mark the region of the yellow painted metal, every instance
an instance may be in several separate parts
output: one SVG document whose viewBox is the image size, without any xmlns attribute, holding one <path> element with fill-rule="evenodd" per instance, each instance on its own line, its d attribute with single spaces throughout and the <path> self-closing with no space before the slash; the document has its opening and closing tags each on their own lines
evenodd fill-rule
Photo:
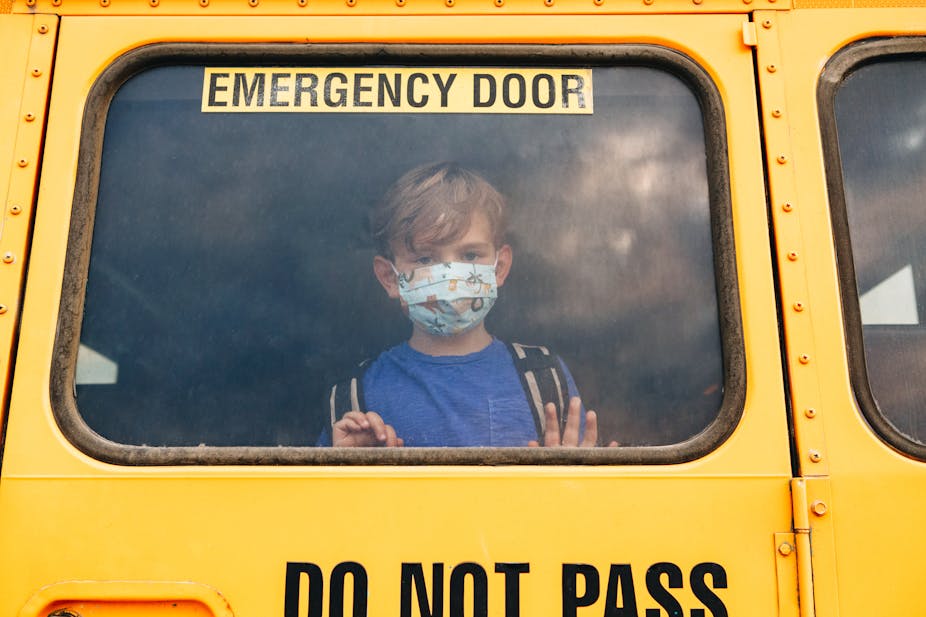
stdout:
<svg viewBox="0 0 926 617">
<path fill-rule="evenodd" d="M 844 9 L 756 13 L 755 21 L 770 27 L 760 27 L 757 51 L 775 234 L 796 443 L 801 472 L 807 479 L 808 507 L 820 500 L 827 506 L 825 515 L 810 514 L 816 615 L 894 615 L 916 613 L 921 591 L 921 569 L 910 565 L 909 556 L 926 552 L 922 523 L 926 518 L 926 465 L 894 451 L 874 435 L 861 416 L 850 386 L 825 176 L 816 96 L 821 70 L 834 53 L 854 41 L 872 37 L 926 34 L 926 9 Z M 819 464 L 810 459 L 811 450 L 821 454 Z M 786 258 L 792 250 L 799 255 L 795 262 Z M 778 154 L 786 155 L 786 165 L 777 163 Z M 766 67 L 774 61 L 777 70 L 771 74 Z"/>
<path fill-rule="evenodd" d="M 68 580 L 189 580 L 219 590 L 237 615 L 282 615 L 286 562 L 315 562 L 327 577 L 338 562 L 357 561 L 368 571 L 370 616 L 394 614 L 399 610 L 401 563 L 445 563 L 448 571 L 461 562 L 477 562 L 487 571 L 489 612 L 497 616 L 505 612 L 504 578 L 493 570 L 495 562 L 526 562 L 531 569 L 521 582 L 521 614 L 560 615 L 563 563 L 590 564 L 601 574 L 601 597 L 579 616 L 603 614 L 609 564 L 631 564 L 639 612 L 658 607 L 644 583 L 649 566 L 662 562 L 677 564 L 684 576 L 683 587 L 672 591 L 686 611 L 702 607 L 687 578 L 697 563 L 714 562 L 726 569 L 728 586 L 713 590 L 732 614 L 777 615 L 777 554 L 769 550 L 768 539 L 791 525 L 789 448 L 766 212 L 751 49 L 742 43 L 742 15 L 510 16 L 443 16 L 354 17 L 237 18 L 63 17 L 45 152 L 0 487 L 0 561 L 17 564 L 0 578 L 0 614 L 16 614 L 42 586 Z M 84 102 L 95 79 L 114 59 L 132 49 L 157 41 L 287 42 L 655 43 L 689 54 L 715 80 L 724 104 L 748 382 L 743 420 L 726 443 L 702 459 L 680 465 L 621 467 L 361 467 L 120 467 L 91 460 L 68 443 L 55 424 L 48 398 L 50 361 L 54 343 Z"/>
<path fill-rule="evenodd" d="M 18 613 L 18 617 L 45 617 L 57 613 L 64 617 L 68 612 L 83 617 L 121 617 L 127 615 L 143 617 L 234 617 L 226 600 L 215 590 L 204 585 L 188 582 L 140 581 L 68 581 L 44 587 L 31 597 Z"/>
<path fill-rule="evenodd" d="M 364 16 L 377 15 L 433 15 L 452 16 L 473 14 L 498 16 L 507 15 L 577 15 L 637 14 L 654 15 L 677 13 L 691 14 L 748 13 L 757 9 L 790 9 L 790 0 L 312 0 L 194 0 L 12 0 L 12 12 L 45 12 L 63 15 L 87 15 L 184 16 L 213 17 L 227 15 L 254 17 L 281 15 L 315 16 L 322 15 Z"/>
<path fill-rule="evenodd" d="M 3 43 L 3 60 L 0 64 L 0 82 L 4 94 L 0 99 L 0 226 L 0 346 L 0 392 L 8 392 L 11 373 L 12 346 L 17 334 L 22 290 L 42 144 L 46 106 L 58 20 L 52 16 L 0 15 L 0 39 Z M 7 409 L 0 407 L 0 428 L 4 423 Z"/>
<path fill-rule="evenodd" d="M 795 533 L 777 533 L 773 535 L 774 543 L 774 550 L 777 554 L 776 560 L 777 568 L 778 598 L 778 617 L 800 617 L 800 608 L 798 600 L 798 576 L 797 555 L 795 551 Z"/>
</svg>

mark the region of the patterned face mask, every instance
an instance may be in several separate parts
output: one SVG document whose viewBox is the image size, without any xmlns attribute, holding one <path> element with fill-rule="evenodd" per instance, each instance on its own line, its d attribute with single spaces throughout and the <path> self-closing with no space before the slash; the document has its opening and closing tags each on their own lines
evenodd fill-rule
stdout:
<svg viewBox="0 0 926 617">
<path fill-rule="evenodd" d="M 393 267 L 397 277 L 400 301 L 412 321 L 434 335 L 451 336 L 465 332 L 480 324 L 497 299 L 496 272 L 496 264 L 488 265 L 458 262 L 440 263 L 414 269 L 410 274 L 400 273 Z"/>
</svg>

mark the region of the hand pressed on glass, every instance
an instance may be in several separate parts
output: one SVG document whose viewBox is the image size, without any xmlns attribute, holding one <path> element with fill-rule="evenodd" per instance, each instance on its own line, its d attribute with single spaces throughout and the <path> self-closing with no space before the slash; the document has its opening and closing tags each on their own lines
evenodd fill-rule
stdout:
<svg viewBox="0 0 926 617">
<path fill-rule="evenodd" d="M 537 441 L 529 441 L 529 447 L 536 447 L 543 446 L 548 447 L 596 447 L 598 436 L 597 415 L 595 411 L 590 410 L 585 413 L 584 435 L 580 430 L 581 402 L 580 397 L 572 397 L 569 402 L 568 411 L 564 428 L 561 436 L 555 406 L 552 402 L 545 405 L 545 427 L 542 445 Z M 618 447 L 618 441 L 611 441 L 607 447 Z"/>
</svg>

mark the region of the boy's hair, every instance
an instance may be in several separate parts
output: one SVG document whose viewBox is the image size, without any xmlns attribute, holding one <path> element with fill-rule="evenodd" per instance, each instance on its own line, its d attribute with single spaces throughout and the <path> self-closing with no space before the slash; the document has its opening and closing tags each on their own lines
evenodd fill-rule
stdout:
<svg viewBox="0 0 926 617">
<path fill-rule="evenodd" d="M 468 229 L 474 212 L 478 210 L 485 214 L 490 225 L 496 248 L 503 244 L 507 224 L 505 198 L 478 173 L 452 162 L 443 162 L 416 167 L 405 174 L 394 183 L 370 214 L 370 229 L 379 254 L 392 259 L 394 246 L 404 246 L 411 252 L 416 252 L 416 245 L 445 243 L 463 235 Z"/>
</svg>

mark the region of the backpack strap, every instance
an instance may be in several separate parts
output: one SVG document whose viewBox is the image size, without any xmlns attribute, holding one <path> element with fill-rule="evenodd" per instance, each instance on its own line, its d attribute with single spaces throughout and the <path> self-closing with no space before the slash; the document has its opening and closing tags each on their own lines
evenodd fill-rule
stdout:
<svg viewBox="0 0 926 617">
<path fill-rule="evenodd" d="M 539 441 L 542 442 L 546 427 L 545 404 L 551 402 L 556 405 L 558 422 L 561 434 L 565 427 L 566 409 L 569 399 L 567 382 L 558 357 L 543 346 L 531 346 L 514 343 L 507 343 L 529 404 L 533 412 Z"/>
<path fill-rule="evenodd" d="M 349 377 L 333 385 L 330 390 L 328 402 L 330 422 L 330 426 L 333 436 L 333 425 L 346 413 L 353 410 L 364 411 L 365 405 L 362 382 L 364 373 L 369 364 L 369 360 L 365 360 L 357 366 Z"/>
</svg>

